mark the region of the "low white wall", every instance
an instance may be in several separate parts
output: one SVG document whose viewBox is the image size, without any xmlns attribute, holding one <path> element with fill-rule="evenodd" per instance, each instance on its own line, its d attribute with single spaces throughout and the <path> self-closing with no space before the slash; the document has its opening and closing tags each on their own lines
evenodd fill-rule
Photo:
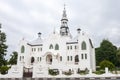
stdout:
<svg viewBox="0 0 120 80">
<path fill-rule="evenodd" d="M 80 78 L 93 78 L 91 77 L 97 78 L 110 77 L 116 77 L 120 76 L 120 74 L 113 74 L 109 72 L 108 68 L 105 68 L 105 73 L 100 75 L 99 75 L 92 73 L 92 69 L 90 69 L 89 74 L 83 75 L 78 74 L 76 73 L 76 69 L 74 69 L 74 74 L 68 76 L 61 73 L 63 72 L 60 70 L 60 74 L 56 76 L 49 75 L 48 72 L 48 68 L 44 67 L 46 66 L 43 67 L 39 65 L 40 66 L 34 66 L 33 69 L 33 78 L 77 78 L 75 77 Z"/>
<path fill-rule="evenodd" d="M 48 75 L 48 68 L 44 66 L 44 67 L 40 65 L 37 65 L 33 67 L 33 78 L 42 77 L 47 77 Z"/>
<path fill-rule="evenodd" d="M 9 73 L 4 75 L 0 74 L 0 78 L 22 78 L 23 76 L 23 67 L 18 65 L 12 65 L 8 72 Z"/>
</svg>

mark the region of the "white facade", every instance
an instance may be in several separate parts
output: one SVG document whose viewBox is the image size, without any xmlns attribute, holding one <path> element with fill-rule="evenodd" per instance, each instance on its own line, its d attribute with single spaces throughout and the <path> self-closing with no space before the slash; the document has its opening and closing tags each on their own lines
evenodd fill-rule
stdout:
<svg viewBox="0 0 120 80">
<path fill-rule="evenodd" d="M 24 39 L 20 41 L 18 48 L 18 60 L 17 64 L 19 65 L 23 65 L 23 67 L 28 68 L 32 68 L 37 65 L 43 66 L 42 67 L 47 69 L 49 68 L 62 70 L 71 69 L 76 69 L 80 68 L 81 70 L 85 70 L 86 68 L 90 70 L 91 68 L 94 72 L 96 68 L 95 54 L 95 50 L 92 43 L 91 39 L 84 33 L 82 33 L 80 29 L 77 29 L 77 33 L 76 37 L 73 38 L 70 33 L 69 28 L 67 24 L 68 21 L 65 8 L 64 8 L 62 17 L 61 22 L 60 32 L 53 31 L 46 39 L 42 39 L 41 37 L 41 33 L 38 33 L 38 37 L 35 41 L 31 42 L 28 42 L 25 40 Z"/>
</svg>

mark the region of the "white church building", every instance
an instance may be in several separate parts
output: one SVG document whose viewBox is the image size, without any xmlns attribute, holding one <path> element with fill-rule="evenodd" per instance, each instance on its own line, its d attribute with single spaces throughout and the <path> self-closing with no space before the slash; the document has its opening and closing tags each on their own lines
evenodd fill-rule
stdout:
<svg viewBox="0 0 120 80">
<path fill-rule="evenodd" d="M 70 32 L 68 24 L 68 20 L 66 12 L 66 9 L 64 8 L 61 21 L 61 26 L 59 32 L 53 31 L 49 36 L 44 39 L 42 39 L 40 31 L 38 34 L 38 38 L 35 40 L 31 42 L 29 42 L 24 39 L 21 40 L 18 47 L 18 56 L 17 65 L 21 65 L 25 68 L 28 69 L 32 69 L 35 67 L 33 66 L 39 65 L 43 68 L 57 69 L 60 70 L 72 69 L 72 70 L 76 69 L 85 70 L 87 67 L 88 71 L 90 69 L 93 71 L 97 70 L 96 69 L 95 53 L 95 49 L 90 38 L 89 39 L 88 35 L 81 31 L 82 30 L 78 28 L 77 31 L 77 35 L 74 37 L 73 38 Z"/>
</svg>

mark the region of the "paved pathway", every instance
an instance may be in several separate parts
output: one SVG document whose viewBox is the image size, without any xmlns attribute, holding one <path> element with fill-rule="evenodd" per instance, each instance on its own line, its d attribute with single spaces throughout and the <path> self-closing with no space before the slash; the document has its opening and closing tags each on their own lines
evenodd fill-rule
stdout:
<svg viewBox="0 0 120 80">
<path fill-rule="evenodd" d="M 0 80 L 120 80 L 120 77 L 114 78 L 106 77 L 108 78 L 0 78 Z"/>
</svg>

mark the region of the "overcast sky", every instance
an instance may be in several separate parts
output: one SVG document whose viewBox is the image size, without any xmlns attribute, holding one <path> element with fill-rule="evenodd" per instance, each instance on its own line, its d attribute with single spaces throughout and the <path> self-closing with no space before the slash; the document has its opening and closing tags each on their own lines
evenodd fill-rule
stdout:
<svg viewBox="0 0 120 80">
<path fill-rule="evenodd" d="M 75 36 L 77 32 L 76 31 L 77 28 L 81 28 L 82 30 L 83 31 L 89 35 L 94 43 L 95 47 L 98 47 L 100 43 L 103 39 L 109 39 L 115 45 L 119 47 L 120 45 L 120 0 L 0 0 L 0 23 L 2 23 L 2 31 L 4 31 L 6 33 L 7 37 L 8 53 L 9 54 L 13 51 L 17 49 L 17 46 L 22 38 L 24 38 L 29 41 L 31 41 L 37 38 L 37 33 L 40 32 L 42 33 L 42 37 L 44 38 L 50 34 L 54 29 L 55 28 L 58 32 L 61 24 L 60 21 L 60 20 L 62 17 L 63 8 L 64 3 L 66 4 L 66 8 L 67 14 L 69 20 L 68 24 L 71 32 L 73 36 Z"/>
</svg>

